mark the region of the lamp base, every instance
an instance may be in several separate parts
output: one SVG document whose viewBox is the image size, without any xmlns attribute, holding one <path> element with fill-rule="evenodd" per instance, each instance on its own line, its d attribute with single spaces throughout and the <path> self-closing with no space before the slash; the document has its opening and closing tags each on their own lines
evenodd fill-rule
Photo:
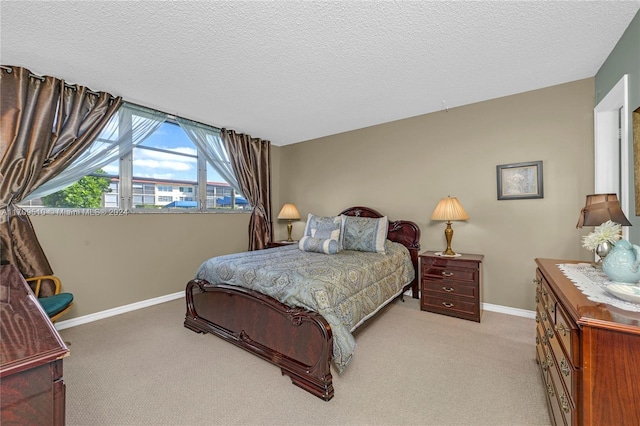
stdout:
<svg viewBox="0 0 640 426">
<path fill-rule="evenodd" d="M 289 242 L 293 242 L 292 235 L 291 237 L 292 231 L 292 221 L 290 220 L 288 220 L 287 229 L 288 233 L 288 237 L 286 241 Z"/>
<path fill-rule="evenodd" d="M 452 257 L 456 256 L 456 254 L 451 248 L 451 243 L 453 235 L 453 230 L 451 226 L 451 221 L 447 221 L 447 226 L 445 230 L 445 236 L 447 243 L 447 248 L 442 253 L 443 256 L 448 256 Z"/>
</svg>

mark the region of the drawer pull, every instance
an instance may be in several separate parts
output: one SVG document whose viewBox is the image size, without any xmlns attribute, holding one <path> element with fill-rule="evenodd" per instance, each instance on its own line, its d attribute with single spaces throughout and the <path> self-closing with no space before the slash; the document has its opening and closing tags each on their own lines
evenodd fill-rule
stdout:
<svg viewBox="0 0 640 426">
<path fill-rule="evenodd" d="M 569 413 L 569 404 L 568 399 L 564 393 L 563 394 L 560 398 L 562 410 L 566 413 Z"/>
<path fill-rule="evenodd" d="M 540 318 L 539 314 L 536 313 L 535 320 L 536 323 L 539 323 L 540 322 Z"/>
<path fill-rule="evenodd" d="M 445 271 L 443 271 L 442 270 L 441 275 L 445 277 L 450 277 L 454 276 L 454 273 L 450 273 Z"/>
<path fill-rule="evenodd" d="M 566 376 L 569 376 L 570 372 L 570 368 L 565 358 L 563 357 L 560 364 L 562 373 Z"/>
<path fill-rule="evenodd" d="M 454 290 L 454 288 L 450 287 L 444 287 L 443 285 L 442 289 L 446 292 L 453 292 Z"/>
<path fill-rule="evenodd" d="M 564 335 L 565 337 L 570 330 L 567 328 L 562 324 L 559 325 L 554 327 L 556 331 L 561 332 L 562 332 L 563 337 Z"/>
<path fill-rule="evenodd" d="M 536 304 L 540 303 L 539 295 L 537 294 L 536 293 L 535 300 Z"/>
<path fill-rule="evenodd" d="M 536 345 L 540 344 L 540 340 L 538 336 L 536 336 Z"/>
<path fill-rule="evenodd" d="M 547 366 L 546 361 L 543 359 L 541 363 L 541 368 L 545 371 L 546 371 L 548 367 Z"/>
<path fill-rule="evenodd" d="M 543 321 L 546 321 L 548 318 L 546 311 L 543 311 L 541 315 Z"/>
<path fill-rule="evenodd" d="M 547 354 L 546 358 L 548 367 L 550 367 L 550 368 L 554 366 L 553 361 L 553 360 L 550 354 Z"/>
<path fill-rule="evenodd" d="M 448 308 L 450 308 L 454 306 L 454 304 L 453 303 L 443 302 L 442 301 L 442 305 Z"/>
<path fill-rule="evenodd" d="M 550 397 L 553 397 L 554 395 L 554 393 L 552 385 L 550 384 L 551 383 L 547 384 L 547 390 Z"/>
<path fill-rule="evenodd" d="M 542 280 L 538 278 L 534 278 L 533 281 L 533 283 L 537 284 L 541 284 Z"/>
<path fill-rule="evenodd" d="M 547 335 L 549 338 L 553 338 L 554 334 L 553 330 L 552 329 L 548 329 L 547 331 Z"/>
</svg>

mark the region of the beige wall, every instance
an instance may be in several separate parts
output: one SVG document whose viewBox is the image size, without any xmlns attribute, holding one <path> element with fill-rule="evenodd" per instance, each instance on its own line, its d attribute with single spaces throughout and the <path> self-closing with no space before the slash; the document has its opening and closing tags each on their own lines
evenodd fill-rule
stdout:
<svg viewBox="0 0 640 426">
<path fill-rule="evenodd" d="M 201 263 L 209 257 L 246 250 L 248 243 L 247 227 L 250 217 L 247 213 L 229 214 L 131 214 L 123 217 L 103 216 L 72 217 L 68 216 L 36 216 L 31 218 L 39 239 L 56 275 L 63 279 L 63 290 L 74 294 L 74 307 L 62 320 L 69 319 L 181 291 L 193 276 Z"/>
<path fill-rule="evenodd" d="M 393 219 L 408 219 L 416 222 L 422 230 L 422 249 L 441 250 L 445 248 L 444 222 L 430 222 L 430 216 L 440 198 L 450 195 L 458 198 L 470 216 L 469 222 L 454 222 L 453 249 L 458 252 L 485 254 L 483 302 L 530 310 L 534 310 L 534 257 L 589 259 L 591 254 L 581 247 L 580 240 L 587 230 L 576 230 L 575 225 L 586 195 L 593 190 L 593 128 L 594 82 L 592 78 L 439 112 L 282 147 L 278 153 L 281 164 L 279 178 L 279 198 L 274 200 L 274 211 L 284 202 L 294 202 L 304 218 L 307 214 L 332 215 L 347 207 L 357 205 L 371 206 Z M 496 165 L 543 160 L 544 199 L 497 201 Z M 304 227 L 304 220 L 294 224 L 293 236 L 299 238 Z M 276 226 L 279 239 L 286 236 L 284 223 Z"/>
<path fill-rule="evenodd" d="M 567 84 L 408 119 L 324 138 L 272 149 L 272 184 L 274 220 L 277 240 L 286 238 L 286 225 L 274 218 L 284 202 L 294 202 L 304 217 L 308 213 L 331 215 L 353 205 L 371 206 L 393 219 L 414 220 L 422 229 L 422 249 L 442 250 L 445 246 L 443 222 L 430 222 L 429 218 L 440 197 L 457 196 L 471 217 L 470 221 L 454 223 L 453 247 L 455 251 L 484 254 L 484 302 L 533 310 L 534 257 L 589 259 L 590 253 L 580 247 L 580 238 L 588 230 L 576 231 L 575 224 L 586 194 L 593 189 L 593 78 Z M 133 214 L 123 217 L 99 217 L 37 216 L 32 218 L 37 234 L 56 274 L 63 279 L 64 290 L 74 293 L 76 304 L 65 320 L 181 291 L 202 261 L 213 256 L 245 250 L 248 244 L 247 230 L 249 214 L 233 214 Z M 544 160 L 544 200 L 496 201 L 495 165 L 536 160 Z M 304 220 L 294 224 L 294 237 L 299 237 L 304 226 Z"/>
</svg>

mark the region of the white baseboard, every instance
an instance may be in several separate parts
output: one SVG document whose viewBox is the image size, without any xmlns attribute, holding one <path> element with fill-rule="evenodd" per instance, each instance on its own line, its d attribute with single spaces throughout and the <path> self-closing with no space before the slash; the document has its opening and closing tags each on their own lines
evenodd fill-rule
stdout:
<svg viewBox="0 0 640 426">
<path fill-rule="evenodd" d="M 141 301 L 95 313 L 54 323 L 57 330 L 61 330 L 72 327 L 88 323 L 120 314 L 140 309 L 174 300 L 184 297 L 185 293 L 183 290 L 175 293 Z"/>
<path fill-rule="evenodd" d="M 500 305 L 496 305 L 487 303 L 483 303 L 483 308 L 484 310 L 496 312 L 511 315 L 524 317 L 532 319 L 536 318 L 535 317 L 535 312 L 533 311 L 516 308 L 509 307 Z"/>
<path fill-rule="evenodd" d="M 68 320 L 55 323 L 55 329 L 60 330 L 88 323 L 113 316 L 147 307 L 181 298 L 185 295 L 184 291 L 180 291 L 175 293 L 146 300 L 138 302 L 79 317 Z M 521 309 L 487 303 L 483 303 L 483 309 L 490 311 L 534 319 L 535 317 L 535 312 Z M 405 295 L 411 296 L 411 292 L 405 292 Z"/>
</svg>

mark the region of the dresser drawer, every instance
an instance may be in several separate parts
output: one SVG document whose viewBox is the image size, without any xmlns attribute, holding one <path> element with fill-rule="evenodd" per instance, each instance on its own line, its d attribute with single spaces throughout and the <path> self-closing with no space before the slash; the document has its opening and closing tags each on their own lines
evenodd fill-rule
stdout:
<svg viewBox="0 0 640 426">
<path fill-rule="evenodd" d="M 554 362 L 557 372 L 557 380 L 562 381 L 562 385 L 567 391 L 568 396 L 572 401 L 573 406 L 577 398 L 577 389 L 578 385 L 577 381 L 578 373 L 573 362 L 563 349 L 560 341 L 557 337 L 557 332 L 553 338 L 549 339 L 550 349 L 554 358 Z"/>
<path fill-rule="evenodd" d="M 550 367 L 549 381 L 546 386 L 549 401 L 555 420 L 555 425 L 573 425 L 573 415 L 575 411 L 566 395 L 564 389 L 554 380 L 553 371 Z"/>
<path fill-rule="evenodd" d="M 477 286 L 471 285 L 464 285 L 467 283 L 461 283 L 453 281 L 433 280 L 428 280 L 423 282 L 423 290 L 434 296 L 444 296 L 448 295 L 453 296 L 459 296 L 473 299 L 477 299 Z"/>
<path fill-rule="evenodd" d="M 572 424 L 571 419 L 575 410 L 575 401 L 570 389 L 567 388 L 564 374 L 561 370 L 560 362 L 556 356 L 558 354 L 553 351 L 554 346 L 552 342 L 550 352 L 547 359 L 551 359 L 551 363 L 547 362 L 551 379 L 553 383 L 556 395 L 557 403 L 557 409 L 565 420 L 565 424 Z"/>
<path fill-rule="evenodd" d="M 554 412 L 552 404 L 552 398 L 546 390 L 548 389 L 548 385 L 551 381 L 548 369 L 546 366 L 545 355 L 541 344 L 536 346 L 536 359 L 540 367 L 540 371 L 542 380 L 544 386 L 547 403 L 549 408 L 549 412 L 550 418 L 552 424 L 556 425 L 558 424 L 555 420 L 554 416 Z M 539 338 L 541 336 L 536 336 Z"/>
<path fill-rule="evenodd" d="M 577 327 L 562 306 L 558 304 L 556 310 L 554 325 L 554 329 L 556 333 L 556 336 L 562 348 L 573 365 L 579 364 L 578 333 Z"/>
</svg>

